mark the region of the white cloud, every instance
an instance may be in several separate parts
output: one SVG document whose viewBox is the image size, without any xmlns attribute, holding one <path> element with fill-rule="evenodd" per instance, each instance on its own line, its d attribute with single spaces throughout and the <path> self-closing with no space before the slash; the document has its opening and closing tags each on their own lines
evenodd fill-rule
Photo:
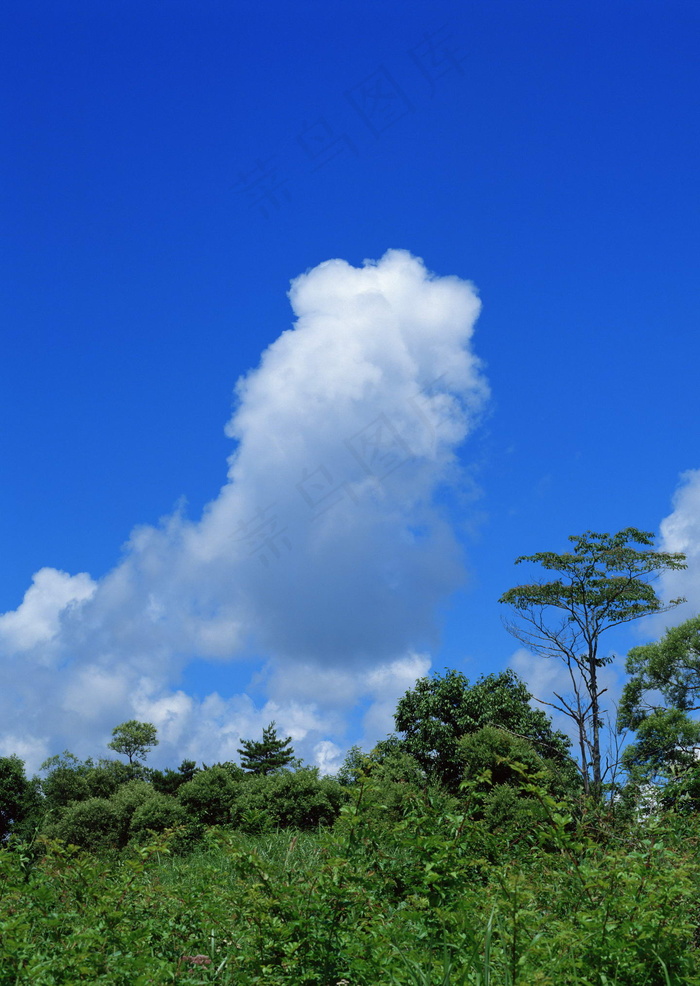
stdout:
<svg viewBox="0 0 700 986">
<path fill-rule="evenodd" d="M 43 568 L 34 575 L 31 587 L 26 591 L 24 598 L 17 610 L 0 615 L 0 645 L 10 651 L 20 652 L 28 650 L 39 644 L 46 644 L 53 640 L 59 632 L 61 617 L 69 608 L 90 598 L 95 593 L 96 585 L 88 575 L 84 573 L 71 577 L 67 573 L 50 568 Z"/>
<path fill-rule="evenodd" d="M 472 285 L 456 277 L 432 277 L 420 261 L 404 251 L 389 251 L 381 261 L 354 268 L 342 260 L 330 260 L 293 280 L 289 296 L 298 321 L 264 352 L 259 367 L 237 382 L 237 407 L 225 430 L 236 442 L 225 485 L 196 522 L 177 511 L 156 527 L 135 528 L 120 563 L 99 582 L 43 568 L 17 611 L 0 616 L 0 653 L 13 673 L 0 705 L 5 734 L 48 742 L 52 751 L 69 744 L 80 755 L 91 754 L 116 722 L 133 717 L 154 721 L 161 732 L 160 760 L 181 756 L 211 760 L 233 758 L 241 736 L 254 736 L 272 719 L 323 767 L 334 759 L 332 744 L 342 739 L 350 709 L 365 702 L 365 735 L 373 740 L 388 729 L 396 697 L 430 666 L 424 652 L 436 642 L 436 607 L 463 579 L 460 551 L 450 527 L 434 503 L 441 485 L 458 477 L 456 449 L 474 427 L 489 391 L 470 347 L 479 303 Z M 258 709 L 247 695 L 193 697 L 176 688 L 179 675 L 191 659 L 229 660 L 260 654 L 265 699 Z M 23 676 L 16 672 L 23 653 Z"/>
<path fill-rule="evenodd" d="M 32 772 L 36 771 L 41 763 L 48 758 L 51 754 L 47 740 L 25 736 L 21 737 L 6 733 L 0 741 L 0 756 L 7 757 L 15 755 L 29 765 Z"/>
<path fill-rule="evenodd" d="M 673 498 L 673 511 L 660 524 L 661 541 L 660 546 L 663 551 L 682 552 L 686 555 L 687 569 L 665 573 L 662 579 L 662 592 L 665 599 L 684 597 L 687 602 L 662 618 L 665 625 L 675 625 L 700 613 L 700 470 L 689 470 L 681 475 L 681 482 Z"/>
<path fill-rule="evenodd" d="M 328 740 L 319 742 L 313 749 L 314 759 L 314 765 L 317 766 L 322 774 L 332 774 L 337 772 L 342 765 L 343 757 L 343 752 L 340 747 Z"/>
<path fill-rule="evenodd" d="M 411 653 L 396 660 L 373 669 L 367 674 L 365 690 L 371 697 L 371 702 L 363 718 L 364 736 L 362 747 L 370 747 L 377 738 L 393 731 L 395 727 L 393 716 L 399 698 L 411 687 L 417 679 L 428 674 L 431 664 L 429 655 Z"/>
</svg>

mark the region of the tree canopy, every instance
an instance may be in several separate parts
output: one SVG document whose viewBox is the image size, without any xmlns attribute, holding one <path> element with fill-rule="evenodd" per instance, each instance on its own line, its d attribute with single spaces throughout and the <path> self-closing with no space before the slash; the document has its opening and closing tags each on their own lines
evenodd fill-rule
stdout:
<svg viewBox="0 0 700 986">
<path fill-rule="evenodd" d="M 700 710 L 700 617 L 696 617 L 668 630 L 659 641 L 633 648 L 627 656 L 626 669 L 630 677 L 624 688 L 618 714 L 618 730 L 629 728 L 636 731 L 635 741 L 624 750 L 623 760 L 632 777 L 639 782 L 667 781 L 697 768 L 696 750 L 700 745 L 700 722 L 689 714 Z"/>
<path fill-rule="evenodd" d="M 664 705 L 688 712 L 700 710 L 700 615 L 668 630 L 659 641 L 636 647 L 629 651 L 626 663 L 626 671 L 631 676 L 624 689 L 619 711 L 618 720 L 620 727 L 636 729 L 652 711 L 660 707 L 658 701 L 654 700 L 652 693 L 660 693 Z"/>
<path fill-rule="evenodd" d="M 425 771 L 429 778 L 440 781 L 454 791 L 459 786 L 464 770 L 464 759 L 460 752 L 459 739 L 489 726 L 497 727 L 532 743 L 540 755 L 560 761 L 567 759 L 570 742 L 562 733 L 553 731 L 549 718 L 543 711 L 532 708 L 529 703 L 531 696 L 525 685 L 512 670 L 484 676 L 472 685 L 462 673 L 455 670 L 446 670 L 445 675 L 421 678 L 399 701 L 394 718 L 397 730 L 402 733 L 404 746 Z"/>
<path fill-rule="evenodd" d="M 107 745 L 110 749 L 127 756 L 130 764 L 145 758 L 153 747 L 158 745 L 157 732 L 156 727 L 151 723 L 129 720 L 115 727 L 112 732 L 113 740 Z"/>
<path fill-rule="evenodd" d="M 0 843 L 4 842 L 12 831 L 28 816 L 38 808 L 38 793 L 36 784 L 26 779 L 23 761 L 16 754 L 8 757 L 0 757 Z"/>
</svg>

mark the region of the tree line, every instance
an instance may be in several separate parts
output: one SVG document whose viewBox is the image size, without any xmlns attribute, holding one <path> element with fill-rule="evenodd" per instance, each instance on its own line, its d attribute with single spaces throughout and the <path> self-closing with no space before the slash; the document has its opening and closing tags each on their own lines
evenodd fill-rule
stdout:
<svg viewBox="0 0 700 986">
<path fill-rule="evenodd" d="M 42 764 L 43 777 L 26 778 L 23 762 L 16 756 L 0 758 L 0 840 L 30 838 L 36 833 L 94 850 L 117 849 L 152 838 L 154 833 L 175 829 L 182 851 L 199 843 L 209 826 L 227 826 L 250 834 L 286 828 L 300 830 L 332 825 L 358 786 L 368 783 L 381 810 L 399 814 L 408 792 L 433 791 L 455 798 L 478 795 L 482 819 L 496 829 L 532 826 L 542 808 L 526 784 L 534 778 L 541 793 L 573 803 L 614 804 L 617 811 L 636 812 L 653 784 L 657 803 L 685 811 L 700 808 L 699 723 L 691 714 L 700 708 L 700 616 L 669 630 L 659 641 L 629 651 L 626 681 L 616 727 L 636 732 L 617 763 L 605 763 L 601 747 L 605 691 L 598 672 L 613 659 L 602 651 L 601 636 L 612 627 L 671 609 L 683 600 L 662 601 L 654 588 L 660 573 L 685 567 L 683 554 L 654 551 L 652 534 L 631 527 L 612 535 L 590 532 L 571 538 L 572 550 L 563 554 L 547 552 L 516 559 L 543 567 L 549 578 L 514 587 L 500 598 L 512 610 L 508 628 L 537 655 L 564 663 L 571 688 L 539 701 L 572 719 L 578 745 L 553 727 L 549 715 L 531 705 L 532 694 L 512 670 L 487 675 L 472 683 L 457 669 L 419 679 L 397 703 L 394 732 L 368 753 L 353 746 L 336 777 L 325 777 L 295 758 L 291 737 L 279 738 L 273 721 L 258 740 L 241 740 L 240 761 L 203 765 L 185 759 L 177 769 L 154 770 L 144 763 L 158 740 L 153 724 L 131 720 L 115 727 L 109 748 L 126 759 L 80 760 L 67 750 Z"/>
</svg>

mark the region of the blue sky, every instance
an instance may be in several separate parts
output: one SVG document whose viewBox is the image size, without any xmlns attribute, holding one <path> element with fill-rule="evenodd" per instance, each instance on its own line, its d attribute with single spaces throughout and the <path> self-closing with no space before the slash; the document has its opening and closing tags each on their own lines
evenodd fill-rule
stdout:
<svg viewBox="0 0 700 986">
<path fill-rule="evenodd" d="M 19 752 L 32 766 L 66 746 L 83 756 L 101 752 L 114 724 L 134 716 L 158 723 L 161 762 L 223 758 L 274 718 L 306 758 L 330 770 L 351 742 L 371 743 L 388 730 L 396 697 L 428 668 L 458 667 L 472 678 L 514 663 L 537 690 L 552 686 L 550 669 L 520 653 L 502 626 L 498 596 L 520 578 L 516 555 L 566 548 L 568 534 L 635 526 L 659 532 L 661 545 L 688 552 L 692 565 L 672 585 L 691 600 L 677 619 L 700 608 L 700 462 L 698 458 L 698 34 L 700 10 L 691 2 L 330 3 L 26 2 L 6 6 L 2 43 L 4 277 L 1 376 L 0 651 L 6 670 L 0 752 Z M 381 477 L 362 457 L 378 427 L 397 468 Z M 240 524 L 276 525 L 276 550 L 263 560 Z M 326 482 L 344 502 L 318 519 L 309 503 Z M 633 627 L 610 642 L 621 653 L 659 628 Z M 296 323 L 287 293 L 295 280 L 301 323 L 260 362 L 262 354 Z M 357 301 L 366 289 L 375 292 L 376 311 Z M 298 527 L 283 532 L 287 508 Z M 317 473 L 314 495 L 303 470 Z"/>
</svg>

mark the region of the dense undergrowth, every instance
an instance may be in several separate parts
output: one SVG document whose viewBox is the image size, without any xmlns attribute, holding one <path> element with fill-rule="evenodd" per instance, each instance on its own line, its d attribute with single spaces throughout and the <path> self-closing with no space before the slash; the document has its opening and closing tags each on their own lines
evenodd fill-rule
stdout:
<svg viewBox="0 0 700 986">
<path fill-rule="evenodd" d="M 475 784 L 455 797 L 436 791 L 413 792 L 386 810 L 370 784 L 357 784 L 334 826 L 311 833 L 284 831 L 251 835 L 223 826 L 209 827 L 193 852 L 177 854 L 178 832 L 159 836 L 149 845 L 130 844 L 122 853 L 91 854 L 55 840 L 18 843 L 0 851 L 0 986 L 100 983 L 128 986 L 169 983 L 250 986 L 541 986 L 668 986 L 700 984 L 697 944 L 700 895 L 700 828 L 694 815 L 621 822 L 602 807 L 581 811 L 524 781 L 518 795 L 530 806 L 519 824 L 501 828 L 484 820 L 484 803 Z"/>
</svg>

